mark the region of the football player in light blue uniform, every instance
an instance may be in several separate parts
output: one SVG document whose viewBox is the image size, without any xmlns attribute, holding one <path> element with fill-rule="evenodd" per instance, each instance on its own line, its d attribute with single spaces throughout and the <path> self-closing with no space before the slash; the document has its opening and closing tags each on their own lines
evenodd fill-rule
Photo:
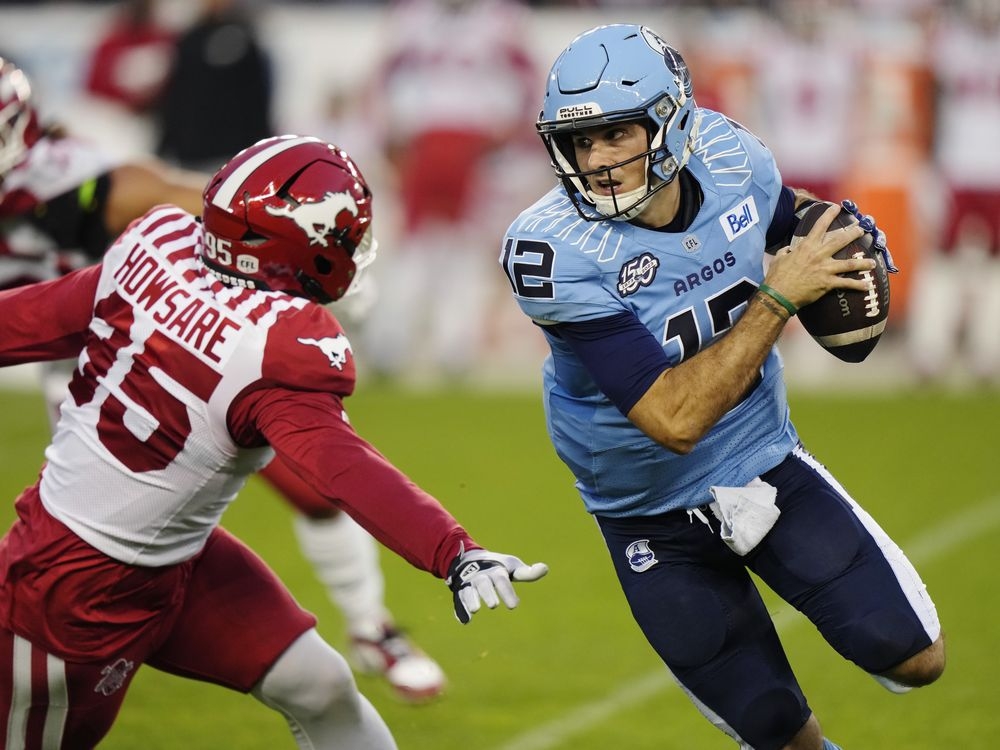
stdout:
<svg viewBox="0 0 1000 750">
<path fill-rule="evenodd" d="M 817 198 L 784 185 L 771 153 L 754 135 L 722 114 L 696 107 L 689 73 L 681 55 L 647 27 L 611 24 L 577 36 L 552 65 L 538 128 L 561 184 L 515 219 L 499 257 L 521 309 L 539 326 L 551 348 L 543 373 L 546 422 L 557 453 L 573 472 L 587 511 L 597 518 L 634 616 L 648 639 L 701 712 L 746 749 L 830 750 L 793 674 L 749 570 L 809 617 L 834 648 L 896 693 L 934 681 L 944 668 L 944 647 L 936 611 L 918 575 L 901 551 L 801 444 L 789 415 L 777 338 L 791 315 L 829 290 L 864 287 L 840 274 L 873 268 L 871 259 L 833 259 L 835 252 L 868 231 L 886 257 L 884 235 L 849 202 L 844 202 L 860 221 L 844 229 L 828 230 L 840 207 L 832 204 L 810 232 L 789 249 L 799 215 Z"/>
</svg>

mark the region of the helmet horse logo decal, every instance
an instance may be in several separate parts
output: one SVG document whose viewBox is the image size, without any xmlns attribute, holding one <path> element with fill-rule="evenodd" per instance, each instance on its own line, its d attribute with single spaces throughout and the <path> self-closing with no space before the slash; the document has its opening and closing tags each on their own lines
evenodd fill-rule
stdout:
<svg viewBox="0 0 1000 750">
<path fill-rule="evenodd" d="M 356 218 L 358 214 L 357 205 L 352 195 L 348 192 L 333 193 L 328 191 L 320 201 L 299 204 L 295 206 L 285 205 L 276 207 L 269 205 L 265 206 L 266 211 L 273 216 L 288 216 L 305 232 L 310 241 L 310 245 L 317 244 L 328 247 L 327 235 L 336 228 L 336 219 L 340 212 L 346 210 Z"/>
</svg>

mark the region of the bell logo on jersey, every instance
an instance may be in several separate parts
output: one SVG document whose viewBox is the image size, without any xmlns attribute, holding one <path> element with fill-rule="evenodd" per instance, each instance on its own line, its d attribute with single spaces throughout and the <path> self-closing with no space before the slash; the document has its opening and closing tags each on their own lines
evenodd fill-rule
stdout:
<svg viewBox="0 0 1000 750">
<path fill-rule="evenodd" d="M 330 366 L 342 371 L 347 362 L 347 353 L 352 351 L 350 344 L 346 336 L 342 333 L 334 337 L 325 337 L 319 340 L 311 338 L 298 338 L 297 342 L 307 345 L 316 346 L 330 360 Z"/>
<path fill-rule="evenodd" d="M 121 689 L 124 685 L 129 675 L 134 669 L 134 662 L 124 658 L 120 658 L 112 664 L 102 669 L 102 677 L 93 690 L 105 696 L 109 696 Z"/>
<path fill-rule="evenodd" d="M 640 573 L 644 572 L 659 562 L 650 548 L 648 539 L 643 539 L 632 542 L 626 549 L 626 556 L 633 571 Z"/>
<path fill-rule="evenodd" d="M 335 230 L 337 217 L 344 209 L 357 218 L 358 208 L 352 195 L 347 191 L 338 193 L 327 192 L 320 201 L 293 206 L 285 204 L 278 206 L 265 206 L 266 212 L 273 216 L 285 216 L 291 218 L 305 232 L 311 244 L 318 244 L 324 247 L 328 246 L 326 235 Z"/>
<path fill-rule="evenodd" d="M 750 196 L 731 211 L 723 215 L 719 220 L 730 242 L 753 226 L 759 223 L 759 215 L 753 197 Z"/>
</svg>

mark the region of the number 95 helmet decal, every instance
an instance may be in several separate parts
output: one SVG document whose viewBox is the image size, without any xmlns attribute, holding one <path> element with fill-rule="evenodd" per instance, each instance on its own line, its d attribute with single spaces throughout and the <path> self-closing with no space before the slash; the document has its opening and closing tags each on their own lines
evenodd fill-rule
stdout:
<svg viewBox="0 0 1000 750">
<path fill-rule="evenodd" d="M 651 195 L 674 180 L 690 156 L 691 143 L 697 127 L 692 85 L 687 66 L 680 54 L 649 28 L 637 25 L 617 24 L 596 27 L 578 36 L 557 58 L 550 71 L 543 105 L 536 127 L 552 159 L 553 166 L 581 216 L 589 221 L 610 218 L 626 220 L 638 216 Z M 648 149 L 625 162 L 589 171 L 581 171 L 574 155 L 572 136 L 583 129 L 627 122 L 642 122 L 648 134 Z M 595 195 L 588 187 L 587 178 L 642 158 L 646 160 L 646 184 L 634 192 L 609 198 Z"/>
<path fill-rule="evenodd" d="M 210 180 L 203 196 L 203 220 L 207 235 L 202 261 L 217 276 L 230 285 L 284 292 L 326 304 L 342 297 L 355 289 L 362 270 L 374 260 L 376 245 L 371 234 L 371 193 L 356 164 L 344 150 L 316 138 L 287 135 L 262 140 L 233 157 Z"/>
</svg>

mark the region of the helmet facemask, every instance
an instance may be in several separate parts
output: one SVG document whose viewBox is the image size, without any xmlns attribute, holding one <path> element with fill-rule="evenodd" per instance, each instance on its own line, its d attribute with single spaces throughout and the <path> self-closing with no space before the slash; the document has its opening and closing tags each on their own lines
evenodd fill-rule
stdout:
<svg viewBox="0 0 1000 750">
<path fill-rule="evenodd" d="M 654 194 L 671 183 L 690 157 L 697 119 L 690 80 L 684 59 L 653 32 L 641 26 L 615 25 L 599 27 L 580 36 L 561 54 L 551 70 L 545 102 L 536 127 L 552 159 L 552 165 L 581 217 L 589 221 L 608 219 L 630 220 L 642 214 Z M 588 171 L 579 170 L 572 145 L 573 134 L 585 129 L 628 122 L 641 122 L 648 134 L 648 149 L 620 163 Z M 639 159 L 645 159 L 644 185 L 631 191 L 604 196 L 589 189 L 588 180 L 596 175 L 603 175 Z"/>
<path fill-rule="evenodd" d="M 355 266 L 354 276 L 343 297 L 349 297 L 360 293 L 369 281 L 366 270 L 377 259 L 378 241 L 374 238 L 372 229 L 369 225 L 361 242 L 351 256 Z"/>
</svg>

